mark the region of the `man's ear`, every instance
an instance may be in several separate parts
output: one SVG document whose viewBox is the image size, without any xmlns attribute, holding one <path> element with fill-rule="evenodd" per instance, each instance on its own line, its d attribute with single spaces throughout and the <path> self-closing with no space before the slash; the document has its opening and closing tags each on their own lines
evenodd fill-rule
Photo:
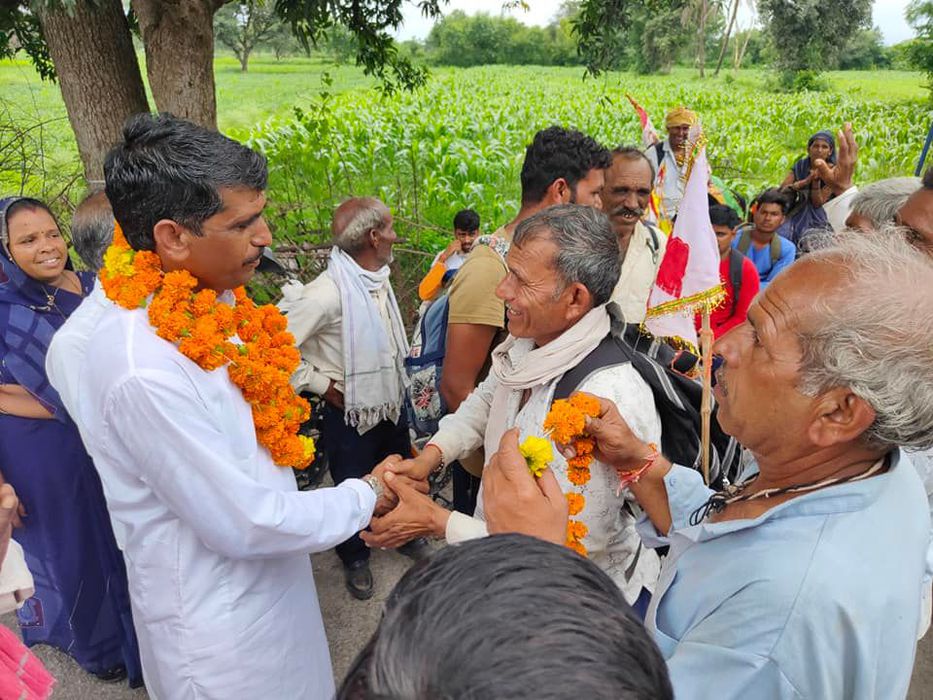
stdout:
<svg viewBox="0 0 933 700">
<path fill-rule="evenodd" d="M 190 231 L 173 220 L 167 219 L 161 219 L 153 226 L 153 238 L 155 242 L 155 251 L 163 261 L 171 263 L 180 263 L 186 260 L 190 253 L 189 244 L 191 235 Z"/>
<path fill-rule="evenodd" d="M 589 290 L 581 283 L 575 282 L 567 287 L 563 293 L 569 296 L 569 301 L 567 309 L 567 314 L 568 320 L 577 320 L 581 318 L 593 308 L 593 297 Z"/>
<path fill-rule="evenodd" d="M 815 416 L 808 430 L 809 436 L 813 444 L 823 447 L 854 441 L 874 423 L 876 416 L 874 409 L 863 399 L 845 387 L 840 387 L 831 390 L 822 395 L 815 406 Z"/>
<path fill-rule="evenodd" d="M 542 203 L 547 207 L 570 202 L 571 194 L 570 186 L 564 178 L 557 178 L 547 187 Z"/>
</svg>

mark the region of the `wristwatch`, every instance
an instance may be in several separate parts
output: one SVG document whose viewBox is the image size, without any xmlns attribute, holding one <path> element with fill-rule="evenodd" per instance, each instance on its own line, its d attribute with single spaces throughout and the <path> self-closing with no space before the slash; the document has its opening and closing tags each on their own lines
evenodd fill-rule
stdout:
<svg viewBox="0 0 933 700">
<path fill-rule="evenodd" d="M 384 486 L 381 480 L 377 477 L 371 474 L 365 476 L 362 480 L 372 488 L 377 500 L 382 497 L 384 490 Z"/>
</svg>

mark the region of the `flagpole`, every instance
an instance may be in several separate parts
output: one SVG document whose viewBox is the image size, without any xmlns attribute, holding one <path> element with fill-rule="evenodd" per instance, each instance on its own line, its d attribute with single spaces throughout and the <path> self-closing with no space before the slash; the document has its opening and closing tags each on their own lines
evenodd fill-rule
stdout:
<svg viewBox="0 0 933 700">
<path fill-rule="evenodd" d="M 700 338 L 700 344 L 702 355 L 702 389 L 701 412 L 701 447 L 702 471 L 704 482 L 708 485 L 710 481 L 710 429 L 712 404 L 711 397 L 711 376 L 713 335 L 710 323 L 710 312 L 709 305 L 704 305 L 702 312 L 702 326 Z"/>
</svg>

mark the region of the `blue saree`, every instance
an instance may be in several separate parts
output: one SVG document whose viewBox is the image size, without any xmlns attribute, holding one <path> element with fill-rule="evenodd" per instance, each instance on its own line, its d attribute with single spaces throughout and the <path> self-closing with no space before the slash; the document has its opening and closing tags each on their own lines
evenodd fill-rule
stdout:
<svg viewBox="0 0 933 700">
<path fill-rule="evenodd" d="M 69 654 L 87 671 L 98 675 L 125 666 L 131 687 L 141 685 L 142 677 L 122 554 L 116 544 L 99 477 L 77 431 L 45 373 L 45 357 L 52 335 L 81 303 L 83 297 L 60 288 L 50 288 L 27 276 L 8 256 L 6 212 L 15 199 L 0 200 L 0 383 L 21 385 L 53 414 L 53 419 L 34 419 L 0 413 L 0 471 L 6 481 L 12 484 L 27 511 L 23 527 L 15 530 L 12 537 L 23 546 L 28 566 L 34 578 L 36 593 L 17 614 L 26 646 L 49 644 Z M 90 292 L 94 282 L 92 273 L 78 273 L 84 296 Z"/>
</svg>

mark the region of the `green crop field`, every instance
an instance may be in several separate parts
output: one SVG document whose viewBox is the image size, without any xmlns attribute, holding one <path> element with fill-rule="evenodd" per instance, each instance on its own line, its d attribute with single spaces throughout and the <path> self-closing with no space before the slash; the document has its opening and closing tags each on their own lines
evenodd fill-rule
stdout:
<svg viewBox="0 0 933 700">
<path fill-rule="evenodd" d="M 519 171 L 525 146 L 536 130 L 555 123 L 581 129 L 609 146 L 640 141 L 636 117 L 623 95 L 628 92 L 646 107 L 659 127 L 667 108 L 683 103 L 698 111 L 709 139 L 709 153 L 714 172 L 745 195 L 781 181 L 794 159 L 804 154 L 807 137 L 820 128 L 838 129 L 845 121 L 853 122 L 861 147 L 858 177 L 861 181 L 912 173 L 931 119 L 921 74 L 891 71 L 830 73 L 830 91 L 786 96 L 765 89 L 767 74 L 753 70 L 701 81 L 692 70 L 679 69 L 671 75 L 646 77 L 620 73 L 584 80 L 580 68 L 496 67 L 434 70 L 428 86 L 416 92 L 384 97 L 356 67 L 327 65 L 317 58 L 277 60 L 257 55 L 244 75 L 232 57 L 219 56 L 216 63 L 219 128 L 261 150 L 269 157 L 271 220 L 280 238 L 317 240 L 327 226 L 332 205 L 349 194 L 374 194 L 385 199 L 397 214 L 400 229 L 417 247 L 435 247 L 455 211 L 468 205 L 481 213 L 486 230 L 506 221 L 517 208 Z M 64 208 L 80 194 L 80 165 L 57 85 L 41 82 L 26 61 L 0 61 L 0 118 L 30 125 L 41 135 L 42 162 L 32 164 L 24 186 L 22 172 L 8 165 L 0 173 L 2 189 L 62 197 Z"/>
</svg>

